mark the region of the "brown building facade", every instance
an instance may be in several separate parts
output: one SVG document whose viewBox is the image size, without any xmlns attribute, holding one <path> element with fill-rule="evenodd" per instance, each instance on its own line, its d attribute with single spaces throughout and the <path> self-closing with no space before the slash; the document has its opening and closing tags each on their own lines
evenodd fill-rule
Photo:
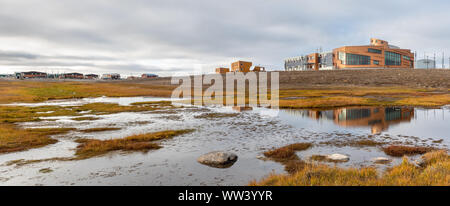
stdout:
<svg viewBox="0 0 450 206">
<path fill-rule="evenodd" d="M 30 71 L 28 72 L 20 72 L 15 74 L 17 79 L 22 79 L 39 78 L 47 78 L 47 73 L 35 71 Z"/>
<path fill-rule="evenodd" d="M 84 75 L 80 73 L 65 73 L 67 74 L 63 74 L 62 73 L 61 78 L 68 79 L 84 79 Z"/>
<path fill-rule="evenodd" d="M 401 49 L 395 46 L 389 45 L 387 41 L 371 38 L 371 44 L 366 46 L 346 46 L 338 48 L 333 50 L 333 64 L 336 69 L 355 68 L 414 68 L 414 54 L 408 49 Z"/>
<path fill-rule="evenodd" d="M 234 72 L 250 72 L 250 69 L 252 65 L 252 62 L 240 61 L 236 61 L 238 62 L 233 62 L 231 65 L 231 71 Z"/>
<path fill-rule="evenodd" d="M 220 67 L 215 69 L 216 73 L 220 74 L 224 74 L 225 73 L 230 72 L 230 69 L 228 68 Z"/>
<path fill-rule="evenodd" d="M 302 56 L 285 59 L 285 71 L 310 70 L 348 69 L 373 68 L 414 68 L 414 54 L 408 49 L 400 49 L 399 47 L 391 45 L 386 41 L 378 39 L 372 38 L 369 45 L 355 46 L 346 46 L 334 49 L 332 52 L 318 53 L 314 53 L 304 56 Z"/>
</svg>

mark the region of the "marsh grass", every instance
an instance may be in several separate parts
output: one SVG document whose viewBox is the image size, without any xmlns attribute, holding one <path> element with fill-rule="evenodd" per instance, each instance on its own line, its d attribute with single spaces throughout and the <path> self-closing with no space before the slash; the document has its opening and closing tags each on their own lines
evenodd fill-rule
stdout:
<svg viewBox="0 0 450 206">
<path fill-rule="evenodd" d="M 79 117 L 75 118 L 72 118 L 72 120 L 77 121 L 91 121 L 98 120 L 101 118 L 95 117 Z"/>
<path fill-rule="evenodd" d="M 106 127 L 102 127 L 100 128 L 91 128 L 87 129 L 79 130 L 79 132 L 88 133 L 102 132 L 107 131 L 117 131 L 122 129 L 120 128 L 116 128 Z"/>
<path fill-rule="evenodd" d="M 75 155 L 77 156 L 77 159 L 85 159 L 105 154 L 112 151 L 122 150 L 123 151 L 139 151 L 146 152 L 152 149 L 158 149 L 162 147 L 157 144 L 152 142 L 153 141 L 167 139 L 180 135 L 192 132 L 194 130 L 169 130 L 159 132 L 135 135 L 129 136 L 125 138 L 121 139 L 100 140 L 92 139 L 80 139 L 75 142 L 81 143 L 77 148 Z"/>
<path fill-rule="evenodd" d="M 260 181 L 253 181 L 248 184 L 252 186 L 450 186 L 450 159 L 447 151 L 435 151 L 424 154 L 423 158 L 426 164 L 423 168 L 415 166 L 405 157 L 402 163 L 391 168 L 386 171 L 380 176 L 375 168 L 360 168 L 362 169 L 350 168 L 346 169 L 319 164 L 306 164 L 304 167 L 293 174 L 285 175 L 272 174 Z"/>
<path fill-rule="evenodd" d="M 41 106 L 37 107 L 15 106 L 0 106 L 0 153 L 23 151 L 32 148 L 40 147 L 58 142 L 56 140 L 49 137 L 52 135 L 62 134 L 74 130 L 73 128 L 57 128 L 35 129 L 25 129 L 18 127 L 15 123 L 42 121 L 41 117 L 47 117 L 70 116 L 77 121 L 95 120 L 99 117 L 81 117 L 80 111 L 88 111 L 86 114 L 97 115 L 111 114 L 125 112 L 159 111 L 163 106 L 165 110 L 167 106 L 171 106 L 170 102 L 154 102 L 148 105 L 140 105 L 122 106 L 117 104 L 103 103 L 93 103 L 80 106 L 70 106 L 66 107 L 56 106 Z M 121 128 L 94 128 L 79 131 L 84 133 L 119 130 Z"/>
<path fill-rule="evenodd" d="M 450 104 L 450 94 L 444 92 L 440 93 L 435 93 L 434 89 L 415 89 L 400 87 L 353 87 L 331 88 L 324 87 L 320 88 L 290 89 L 284 89 L 280 90 L 280 108 L 324 108 L 348 106 L 397 106 L 401 105 L 410 106 L 439 106 Z M 37 102 L 56 99 L 80 98 L 105 96 L 114 97 L 151 96 L 170 97 L 172 92 L 176 85 L 158 85 L 144 84 L 137 82 L 69 82 L 33 81 L 0 81 L 0 103 L 25 102 Z M 227 96 L 224 92 L 222 95 Z"/>
<path fill-rule="evenodd" d="M 37 163 L 55 161 L 72 161 L 88 159 L 106 154 L 110 152 L 117 151 L 122 151 L 129 152 L 133 151 L 148 152 L 149 150 L 153 150 L 161 148 L 161 147 L 158 143 L 153 141 L 169 139 L 181 135 L 193 132 L 195 130 L 188 129 L 184 130 L 171 130 L 163 131 L 152 133 L 141 134 L 129 136 L 125 138 L 121 139 L 98 140 L 96 139 L 79 139 L 75 141 L 79 144 L 76 150 L 74 157 L 57 157 L 45 159 L 26 160 L 24 159 L 13 160 L 5 163 L 5 165 L 9 166 L 13 165 L 20 166 Z"/>
<path fill-rule="evenodd" d="M 287 160 L 294 159 L 298 159 L 297 155 L 294 153 L 297 151 L 301 151 L 309 149 L 313 145 L 310 143 L 294 143 L 296 144 L 292 144 L 276 149 L 270 150 L 266 152 L 264 152 L 264 156 L 268 157 L 269 158 L 280 160 Z"/>
<path fill-rule="evenodd" d="M 413 155 L 424 154 L 436 149 L 429 147 L 410 146 L 392 145 L 391 145 L 382 149 L 388 155 L 396 157 L 401 157 L 405 155 Z"/>
<path fill-rule="evenodd" d="M 125 82 L 73 82 L 67 81 L 63 82 L 41 81 L 0 81 L 0 103 L 25 102 L 37 102 L 49 100 L 60 99 L 96 97 L 106 96 L 113 97 L 151 96 L 170 97 L 173 89 L 177 86 L 173 85 L 155 85 L 135 83 Z"/>
<path fill-rule="evenodd" d="M 42 147 L 47 145 L 56 143 L 58 141 L 50 137 L 52 135 L 64 134 L 74 130 L 73 128 L 49 128 L 27 129 L 23 129 L 11 124 L 0 123 L 0 153 L 6 153 L 13 152 L 22 151 L 34 148 Z"/>
</svg>

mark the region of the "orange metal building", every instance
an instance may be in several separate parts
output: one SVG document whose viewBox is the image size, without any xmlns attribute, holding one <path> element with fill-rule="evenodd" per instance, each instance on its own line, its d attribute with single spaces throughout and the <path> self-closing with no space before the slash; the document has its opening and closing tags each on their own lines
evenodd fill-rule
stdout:
<svg viewBox="0 0 450 206">
<path fill-rule="evenodd" d="M 318 53 L 314 53 L 307 56 L 307 68 L 310 69 L 315 70 L 319 70 L 319 55 Z"/>
<path fill-rule="evenodd" d="M 229 68 L 219 67 L 220 68 L 216 68 L 216 73 L 221 74 L 225 73 L 230 72 L 230 69 Z"/>
<path fill-rule="evenodd" d="M 377 68 L 414 68 L 414 53 L 412 53 L 410 49 L 400 49 L 399 47 L 391 45 L 386 41 L 378 39 L 372 38 L 369 45 L 355 46 L 346 46 L 334 49 L 332 52 L 314 53 L 308 55 L 289 58 L 285 59 L 285 71 L 308 70 L 318 70 L 341 69 Z"/>
<path fill-rule="evenodd" d="M 372 38 L 370 44 L 371 45 L 359 46 L 346 46 L 338 48 L 333 50 L 333 59 L 335 69 L 354 68 L 414 68 L 414 54 L 408 49 L 401 49 L 395 46 L 389 45 L 388 42 L 383 40 Z"/>
<path fill-rule="evenodd" d="M 240 61 L 236 61 L 238 62 L 233 62 L 231 65 L 231 71 L 234 72 L 250 72 L 250 69 L 252 65 L 252 62 Z"/>
</svg>

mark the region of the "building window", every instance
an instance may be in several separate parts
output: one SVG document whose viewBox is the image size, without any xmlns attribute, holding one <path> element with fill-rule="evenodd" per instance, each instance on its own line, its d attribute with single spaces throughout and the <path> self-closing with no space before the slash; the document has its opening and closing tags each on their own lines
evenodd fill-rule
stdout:
<svg viewBox="0 0 450 206">
<path fill-rule="evenodd" d="M 373 60 L 373 64 L 375 65 L 379 65 L 379 61 L 377 60 Z"/>
<path fill-rule="evenodd" d="M 346 53 L 346 65 L 370 65 L 370 56 L 358 55 L 354 54 Z"/>
<path fill-rule="evenodd" d="M 402 55 L 395 53 L 387 51 L 385 53 L 385 65 L 397 66 L 401 65 L 401 57 Z"/>
<path fill-rule="evenodd" d="M 382 51 L 381 50 L 369 48 L 368 51 L 368 52 L 373 53 L 382 54 Z"/>
<path fill-rule="evenodd" d="M 411 58 L 407 56 L 403 56 L 404 59 L 410 61 L 411 61 Z"/>
</svg>

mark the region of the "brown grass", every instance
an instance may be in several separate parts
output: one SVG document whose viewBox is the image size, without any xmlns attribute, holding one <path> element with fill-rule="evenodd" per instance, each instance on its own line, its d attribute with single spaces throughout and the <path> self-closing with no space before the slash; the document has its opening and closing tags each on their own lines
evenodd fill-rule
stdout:
<svg viewBox="0 0 450 206">
<path fill-rule="evenodd" d="M 72 120 L 77 121 L 89 121 L 98 120 L 101 118 L 95 117 L 79 117 L 75 118 L 72 118 Z"/>
<path fill-rule="evenodd" d="M 107 127 L 103 128 L 93 128 L 81 130 L 79 130 L 80 132 L 89 133 L 99 132 L 108 131 L 114 131 L 121 130 L 121 128 L 114 128 Z"/>
<path fill-rule="evenodd" d="M 375 168 L 365 168 L 357 169 L 353 168 L 345 169 L 319 164 L 308 164 L 294 174 L 286 175 L 282 175 L 272 174 L 260 181 L 252 181 L 249 185 L 256 186 L 450 186 L 450 158 L 446 151 L 436 151 L 425 154 L 423 157 L 426 163 L 424 169 L 411 164 L 406 157 L 401 164 L 393 167 L 380 176 Z"/>
<path fill-rule="evenodd" d="M 265 152 L 264 155 L 269 158 L 271 158 L 277 160 L 283 160 L 283 161 L 287 160 L 291 160 L 298 159 L 297 155 L 295 153 L 296 151 L 300 151 L 309 149 L 312 145 L 311 143 L 295 143 L 297 144 L 293 144 L 289 145 L 276 149 Z"/>
<path fill-rule="evenodd" d="M 380 146 L 386 144 L 385 142 L 381 142 L 369 139 L 361 139 L 359 140 L 335 140 L 323 142 L 319 143 L 321 144 L 334 146 L 341 147 L 347 146 L 358 147 L 373 147 Z"/>
<path fill-rule="evenodd" d="M 63 134 L 68 132 L 74 130 L 73 128 L 50 128 L 28 129 L 23 129 L 11 124 L 0 123 L 0 153 L 5 153 L 22 151 L 34 148 L 42 147 L 47 145 L 56 143 L 58 141 L 49 137 L 52 135 Z"/>
<path fill-rule="evenodd" d="M 159 149 L 160 147 L 158 144 L 150 142 L 153 141 L 171 138 L 180 135 L 188 133 L 194 130 L 170 130 L 160 132 L 136 135 L 131 136 L 121 139 L 100 140 L 92 139 L 81 139 L 76 141 L 81 144 L 77 148 L 76 155 L 78 159 L 84 159 L 93 157 L 105 154 L 112 151 L 122 150 L 123 151 L 141 151 L 146 152 L 152 149 Z"/>
<path fill-rule="evenodd" d="M 434 150 L 434 148 L 428 147 L 408 146 L 393 145 L 383 148 L 383 151 L 388 155 L 396 157 L 401 157 L 405 155 L 411 155 L 424 154 L 433 150 Z"/>
<path fill-rule="evenodd" d="M 397 106 L 401 105 L 416 106 L 439 106 L 450 104 L 450 94 L 446 93 L 437 94 L 431 89 L 415 89 L 399 87 L 354 87 L 330 88 L 325 87 L 318 89 L 290 89 L 280 90 L 280 108 L 317 108 L 349 106 Z M 58 99 L 78 98 L 107 96 L 112 97 L 151 96 L 170 97 L 175 85 L 159 85 L 145 84 L 138 82 L 67 82 L 23 81 L 0 81 L 0 103 L 25 102 L 34 102 Z M 287 98 L 297 98 L 295 99 L 285 99 Z"/>
</svg>

